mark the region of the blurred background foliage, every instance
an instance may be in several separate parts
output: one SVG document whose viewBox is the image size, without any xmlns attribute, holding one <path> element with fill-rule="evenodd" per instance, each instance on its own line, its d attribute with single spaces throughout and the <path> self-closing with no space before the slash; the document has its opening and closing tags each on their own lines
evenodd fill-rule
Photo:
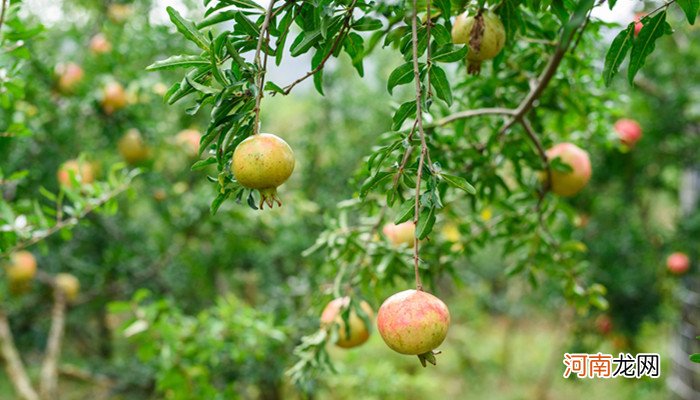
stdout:
<svg viewBox="0 0 700 400">
<path fill-rule="evenodd" d="M 536 170 L 539 161 L 520 133 L 502 141 L 491 140 L 490 118 L 465 120 L 435 142 L 444 170 L 465 172 L 480 193 L 475 198 L 453 193 L 421 257 L 429 261 L 428 286 L 449 304 L 454 321 L 437 368 L 421 369 L 415 359 L 390 352 L 375 332 L 367 345 L 351 351 L 329 349 L 336 372 L 319 373 L 297 388 L 284 373 L 298 360 L 293 350 L 303 336 L 318 330 L 318 316 L 331 296 L 340 264 L 370 265 L 360 270 L 358 292 L 374 306 L 411 280 L 409 249 L 391 247 L 381 234 L 371 239 L 371 257 L 353 253 L 350 259 L 328 259 L 322 251 L 302 253 L 317 242 L 332 249 L 332 240 L 345 240 L 351 227 L 375 225 L 381 197 L 372 195 L 361 206 L 353 199 L 367 174 L 365 160 L 375 146 L 390 144 L 391 111 L 399 104 L 385 92 L 385 81 L 400 58 L 390 51 L 376 51 L 364 79 L 342 58 L 325 71 L 323 98 L 307 84 L 289 96 L 266 97 L 263 109 L 263 130 L 281 134 L 295 150 L 298 165 L 290 181 L 282 189 L 285 206 L 260 213 L 227 201 L 215 217 L 208 214 L 214 191 L 203 171 L 191 172 L 192 153 L 174 138 L 180 130 L 206 128 L 207 112 L 187 116 L 184 103 L 174 108 L 163 103 L 162 94 L 179 76 L 173 72 L 145 73 L 144 68 L 157 59 L 182 51 L 183 44 L 164 17 L 164 1 L 38 1 L 12 2 L 2 36 L 23 41 L 0 58 L 0 165 L 3 175 L 3 205 L 20 212 L 32 209 L 28 199 L 44 199 L 41 188 L 58 192 L 56 174 L 63 161 L 79 157 L 95 164 L 101 180 L 127 164 L 118 153 L 118 142 L 129 129 L 137 129 L 151 153 L 148 158 L 127 167 L 142 171 L 111 212 L 91 214 L 72 231 L 65 230 L 31 248 L 43 272 L 70 272 L 80 279 L 82 292 L 69 312 L 61 374 L 61 398 L 271 399 L 308 397 L 325 399 L 444 398 L 537 399 L 618 398 L 655 399 L 665 396 L 671 333 L 679 314 L 679 281 L 664 269 L 665 256 L 679 250 L 697 260 L 700 213 L 681 216 L 678 197 L 684 170 L 697 166 L 700 143 L 700 71 L 691 67 L 700 61 L 699 30 L 682 28 L 664 39 L 632 88 L 620 79 L 611 89 L 603 89 L 599 61 L 587 56 L 601 53 L 606 24 L 596 23 L 563 65 L 561 74 L 541 100 L 532 122 L 547 146 L 564 138 L 588 147 L 594 167 L 593 180 L 585 191 L 572 200 L 552 199 L 550 220 L 560 243 L 572 243 L 554 263 L 548 247 L 505 255 L 509 242 L 538 240 L 532 194 L 510 190 L 513 181 L 534 183 L 537 177 L 519 172 L 519 166 L 500 164 L 500 153 Z M 517 43 L 508 60 L 477 77 L 466 77 L 463 65 L 449 71 L 455 81 L 457 109 L 517 104 L 548 45 Z M 562 357 L 564 351 L 659 352 L 664 361 L 660 380 L 562 380 Z M 4 292 L 2 300 L 19 348 L 34 377 L 39 372 L 33 366 L 46 341 L 51 303 L 50 289 L 38 283 L 21 297 Z M 587 282 L 597 282 L 592 298 L 604 293 L 608 311 L 581 310 L 564 301 L 561 280 L 543 278 L 572 256 Z M 633 149 L 622 148 L 611 126 L 621 116 L 637 119 L 645 135 Z M 109 113 L 102 105 L 104 86 L 117 81 L 125 88 L 127 106 Z M 69 90 L 61 89 L 57 72 L 70 62 L 81 66 L 84 76 Z M 271 71 L 273 81 L 305 73 L 307 63 Z M 112 47 L 102 54 L 89 48 L 95 34 L 102 34 Z M 0 378 L 0 398 L 15 398 L 5 375 Z M 197 17 L 199 2 L 181 1 L 177 7 Z M 14 239 L 3 235 L 3 253 Z M 485 141 L 480 150 L 464 144 Z"/>
</svg>

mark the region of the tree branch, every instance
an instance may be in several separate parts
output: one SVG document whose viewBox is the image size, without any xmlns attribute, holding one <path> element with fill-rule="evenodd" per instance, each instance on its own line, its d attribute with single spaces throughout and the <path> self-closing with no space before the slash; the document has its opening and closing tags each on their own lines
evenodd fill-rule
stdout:
<svg viewBox="0 0 700 400">
<path fill-rule="evenodd" d="M 2 27 L 4 23 L 7 6 L 9 0 L 0 0 L 1 4 L 0 13 L 0 40 L 2 37 Z"/>
<path fill-rule="evenodd" d="M 57 398 L 57 394 L 58 375 L 57 366 L 61 351 L 61 344 L 65 329 L 65 321 L 66 299 L 62 289 L 54 285 L 54 303 L 51 315 L 51 325 L 45 354 L 41 369 L 40 378 L 40 394 L 42 400 L 52 400 Z"/>
<path fill-rule="evenodd" d="M 473 117 L 485 115 L 497 115 L 512 116 L 516 113 L 514 109 L 504 108 L 483 108 L 479 109 L 466 110 L 449 115 L 425 126 L 426 129 L 431 129 L 449 124 L 457 120 L 470 118 Z"/>
<path fill-rule="evenodd" d="M 319 65 L 301 77 L 285 87 L 283 90 L 283 95 L 288 95 L 295 86 L 322 70 L 327 62 L 333 54 L 340 43 L 350 29 L 350 22 L 352 19 L 352 14 L 357 0 L 354 0 L 348 8 L 346 12 L 346 16 L 336 39 L 327 53 L 321 61 Z"/>
<path fill-rule="evenodd" d="M 22 400 L 39 400 L 39 397 L 33 387 L 27 374 L 23 363 L 14 343 L 13 337 L 9 325 L 7 318 L 4 311 L 0 310 L 0 351 L 5 362 L 6 370 L 9 378 L 15 390 Z"/>
<path fill-rule="evenodd" d="M 261 61 L 260 56 L 263 41 L 267 38 L 269 43 L 268 29 L 273 12 L 274 3 L 278 0 L 269 0 L 269 2 L 261 28 L 254 58 L 254 62 L 258 69 L 257 73 L 258 79 L 258 92 L 256 96 L 255 109 L 254 107 L 255 119 L 253 131 L 253 135 L 259 133 L 260 110 L 260 106 L 263 95 L 263 91 L 266 72 L 265 70 L 267 59 L 267 51 L 265 51 L 265 67 Z"/>
<path fill-rule="evenodd" d="M 417 15 L 417 0 L 413 0 L 413 11 L 411 27 L 412 29 L 412 40 L 413 68 L 416 91 L 416 119 L 421 143 L 421 147 L 416 182 L 414 217 L 413 222 L 417 229 L 421 205 L 420 201 L 422 172 L 426 156 L 428 151 L 423 124 L 422 111 L 422 94 L 418 54 Z M 420 291 L 423 289 L 422 283 L 420 278 L 419 269 L 420 260 L 419 255 L 419 241 L 417 231 L 414 237 L 414 269 L 416 285 L 416 289 Z M 430 36 L 426 39 L 430 44 Z M 427 63 L 431 62 L 428 58 Z"/>
</svg>

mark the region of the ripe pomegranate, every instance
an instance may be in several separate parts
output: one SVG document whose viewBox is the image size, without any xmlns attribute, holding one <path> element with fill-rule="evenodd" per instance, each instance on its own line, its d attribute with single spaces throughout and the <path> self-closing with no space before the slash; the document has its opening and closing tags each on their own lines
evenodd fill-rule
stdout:
<svg viewBox="0 0 700 400">
<path fill-rule="evenodd" d="M 175 142 L 180 146 L 184 148 L 187 153 L 190 157 L 195 157 L 198 155 L 201 136 L 197 130 L 191 129 L 186 129 L 181 131 L 177 134 L 175 138 Z"/>
<path fill-rule="evenodd" d="M 467 12 L 463 13 L 456 17 L 452 30 L 452 35 L 453 43 L 458 44 L 468 44 L 469 50 L 466 58 L 468 65 L 468 74 L 479 74 L 481 67 L 481 62 L 487 60 L 492 59 L 501 52 L 505 44 L 506 36 L 505 28 L 500 19 L 495 13 L 489 10 L 481 10 L 474 16 L 469 16 Z"/>
<path fill-rule="evenodd" d="M 623 144 L 630 148 L 634 147 L 636 143 L 642 136 L 642 130 L 639 124 L 635 120 L 623 118 L 619 120 L 614 124 L 614 128 L 618 136 Z"/>
<path fill-rule="evenodd" d="M 61 290 L 62 290 L 66 298 L 69 302 L 74 301 L 77 297 L 79 292 L 80 286 L 79 280 L 74 276 L 70 274 L 66 273 L 60 273 L 56 275 L 55 280 L 56 287 Z"/>
<path fill-rule="evenodd" d="M 688 256 L 684 253 L 680 252 L 674 252 L 668 256 L 666 261 L 667 269 L 673 274 L 677 275 L 681 275 L 685 273 L 689 270 L 690 266 L 690 260 Z"/>
<path fill-rule="evenodd" d="M 404 244 L 412 249 L 414 245 L 415 229 L 415 224 L 411 221 L 407 221 L 397 225 L 392 223 L 386 224 L 383 228 L 383 233 L 396 248 Z"/>
<path fill-rule="evenodd" d="M 82 184 L 87 184 L 92 183 L 95 179 L 95 171 L 93 165 L 86 161 L 80 161 L 73 159 L 62 164 L 57 173 L 57 178 L 60 185 L 67 187 L 72 187 L 72 182 L 70 178 L 70 174 L 73 173 L 77 181 Z"/>
<path fill-rule="evenodd" d="M 126 93 L 122 85 L 117 82 L 110 82 L 103 88 L 101 104 L 103 109 L 106 114 L 110 115 L 114 112 L 127 106 L 128 102 Z"/>
<path fill-rule="evenodd" d="M 102 54 L 110 52 L 113 49 L 111 44 L 103 33 L 98 33 L 92 37 L 90 41 L 89 47 L 92 53 L 97 54 Z"/>
<path fill-rule="evenodd" d="M 130 164 L 137 164 L 149 158 L 150 154 L 150 150 L 146 145 L 140 133 L 137 129 L 129 129 L 120 139 L 118 142 L 118 150 L 123 159 Z"/>
<path fill-rule="evenodd" d="M 377 317 L 377 324 L 381 337 L 390 348 L 398 353 L 410 355 L 418 355 L 425 366 L 423 359 L 427 359 L 434 363 L 433 350 L 443 342 L 447 334 L 450 322 L 450 315 L 447 306 L 438 298 L 421 290 L 406 290 L 395 294 L 386 299 L 379 309 Z"/>
<path fill-rule="evenodd" d="M 564 172 L 558 171 L 552 168 L 551 173 L 551 190 L 555 193 L 561 196 L 567 197 L 575 195 L 586 186 L 590 179 L 592 172 L 590 161 L 588 153 L 572 143 L 560 143 L 547 150 L 546 154 L 550 161 L 558 157 L 564 163 L 569 165 L 573 170 L 569 172 Z M 544 179 L 547 177 L 545 172 Z"/>
<path fill-rule="evenodd" d="M 84 76 L 84 70 L 78 65 L 72 62 L 70 63 L 57 65 L 56 70 L 58 77 L 58 88 L 63 93 L 69 93 L 73 91 L 82 80 Z"/>
<path fill-rule="evenodd" d="M 11 255 L 9 263 L 6 268 L 6 272 L 8 279 L 11 283 L 24 283 L 32 280 L 36 274 L 37 266 L 36 260 L 32 253 L 25 251 L 17 251 Z"/>
<path fill-rule="evenodd" d="M 604 314 L 597 317 L 595 321 L 595 326 L 597 331 L 602 335 L 607 335 L 612 331 L 613 325 L 612 319 L 608 315 Z"/>
<path fill-rule="evenodd" d="M 346 325 L 342 317 L 342 310 L 348 306 L 350 301 L 349 297 L 337 298 L 328 303 L 321 315 L 321 326 L 329 329 L 335 324 L 338 328 L 338 337 L 335 344 L 342 348 L 351 348 L 356 347 L 366 342 L 370 336 L 369 328 L 353 309 L 350 311 L 349 320 L 349 335 L 346 329 Z M 361 301 L 360 306 L 370 319 L 373 319 L 374 315 L 372 308 L 366 301 Z"/>
<path fill-rule="evenodd" d="M 282 139 L 275 135 L 267 133 L 262 133 L 251 136 L 242 141 L 236 148 L 234 152 L 231 169 L 236 179 L 242 186 L 251 189 L 257 189 L 261 194 L 260 209 L 266 202 L 271 209 L 274 201 L 281 207 L 281 202 L 277 196 L 277 187 L 284 183 L 291 175 L 294 169 L 295 162 L 294 153 L 288 144 Z"/>
<path fill-rule="evenodd" d="M 636 38 L 644 25 L 641 21 L 642 18 L 646 16 L 646 14 L 642 13 L 637 13 L 634 20 L 635 25 L 634 26 L 634 35 Z"/>
</svg>

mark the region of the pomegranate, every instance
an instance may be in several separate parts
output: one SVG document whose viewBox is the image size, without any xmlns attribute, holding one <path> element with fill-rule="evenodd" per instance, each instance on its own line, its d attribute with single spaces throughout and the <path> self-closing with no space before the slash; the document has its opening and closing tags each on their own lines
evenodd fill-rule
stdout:
<svg viewBox="0 0 700 400">
<path fill-rule="evenodd" d="M 90 51 L 95 54 L 102 54 L 110 52 L 113 49 L 111 44 L 103 33 L 98 33 L 91 38 L 89 45 Z"/>
<path fill-rule="evenodd" d="M 36 274 L 37 266 L 36 260 L 32 253 L 25 251 L 17 251 L 11 255 L 9 263 L 6 268 L 6 272 L 8 279 L 11 283 L 24 283 L 32 280 Z"/>
<path fill-rule="evenodd" d="M 364 343 L 368 340 L 370 333 L 369 328 L 353 309 L 350 311 L 349 320 L 349 332 L 346 328 L 346 325 L 342 317 L 342 311 L 348 306 L 350 301 L 349 297 L 337 298 L 328 303 L 321 315 L 321 326 L 330 329 L 333 325 L 337 325 L 338 333 L 338 337 L 335 344 L 342 348 L 351 348 L 356 347 Z M 360 306 L 370 319 L 373 319 L 374 315 L 372 308 L 367 302 L 361 301 Z"/>
<path fill-rule="evenodd" d="M 674 252 L 668 256 L 666 261 L 667 269 L 673 274 L 677 275 L 681 275 L 685 273 L 689 270 L 690 266 L 690 260 L 688 256 L 684 253 L 680 252 Z"/>
<path fill-rule="evenodd" d="M 58 88 L 63 93 L 69 93 L 73 91 L 83 79 L 84 75 L 83 69 L 79 65 L 72 63 L 60 64 L 56 67 L 56 72 L 58 76 Z"/>
<path fill-rule="evenodd" d="M 636 143 L 642 136 L 642 130 L 639 124 L 635 120 L 623 118 L 619 120 L 614 124 L 614 128 L 619 138 L 623 144 L 629 148 L 634 147 Z"/>
<path fill-rule="evenodd" d="M 145 144 L 141 134 L 137 129 L 129 129 L 120 139 L 118 142 L 118 150 L 123 159 L 130 164 L 137 164 L 149 158 L 150 154 L 150 150 Z"/>
<path fill-rule="evenodd" d="M 122 85 L 117 82 L 110 82 L 103 88 L 101 104 L 104 111 L 108 115 L 127 106 L 128 102 L 126 93 Z"/>
<path fill-rule="evenodd" d="M 197 130 L 191 129 L 186 129 L 181 131 L 177 134 L 175 138 L 175 142 L 180 146 L 184 148 L 187 153 L 190 157 L 194 157 L 198 155 L 201 136 Z"/>
<path fill-rule="evenodd" d="M 58 273 L 55 278 L 55 283 L 56 287 L 64 293 L 66 300 L 70 301 L 74 301 L 77 297 L 79 292 L 80 286 L 78 279 L 74 276 L 70 274 L 66 273 Z"/>
<path fill-rule="evenodd" d="M 634 35 L 636 38 L 639 34 L 644 25 L 641 21 L 641 19 L 645 17 L 647 15 L 643 13 L 637 13 L 634 20 Z"/>
<path fill-rule="evenodd" d="M 434 364 L 434 350 L 443 342 L 446 337 L 450 322 L 450 315 L 447 306 L 438 298 L 421 290 L 406 290 L 395 294 L 386 299 L 379 309 L 377 317 L 377 324 L 381 337 L 390 348 L 398 353 L 410 355 L 418 355 L 424 365 L 425 358 Z"/>
<path fill-rule="evenodd" d="M 295 162 L 294 153 L 288 144 L 282 139 L 275 135 L 267 133 L 262 133 L 251 136 L 242 141 L 236 148 L 234 152 L 231 169 L 237 181 L 245 188 L 258 190 L 261 196 L 260 209 L 265 202 L 271 209 L 274 201 L 281 207 L 281 202 L 277 196 L 277 187 L 284 183 L 291 175 L 294 169 Z"/>
<path fill-rule="evenodd" d="M 74 174 L 77 181 L 82 184 L 87 184 L 92 183 L 95 179 L 95 171 L 93 165 L 86 161 L 80 161 L 73 159 L 62 164 L 57 173 L 57 178 L 60 185 L 67 187 L 72 187 L 72 182 L 70 178 L 70 173 Z"/>
<path fill-rule="evenodd" d="M 124 23 L 133 15 L 134 11 L 133 6 L 129 4 L 111 3 L 108 7 L 107 13 L 110 20 L 116 23 Z"/>
<path fill-rule="evenodd" d="M 597 317 L 595 321 L 595 326 L 597 331 L 602 335 L 607 335 L 612 331 L 613 325 L 612 319 L 608 315 L 604 314 Z"/>
<path fill-rule="evenodd" d="M 392 224 L 386 224 L 383 228 L 383 233 L 396 248 L 404 244 L 410 248 L 414 247 L 415 225 L 412 221 L 407 221 L 398 225 Z"/>
<path fill-rule="evenodd" d="M 572 143 L 560 143 L 547 150 L 546 154 L 550 161 L 554 159 L 558 158 L 565 164 L 569 165 L 573 171 L 564 172 L 551 168 L 551 191 L 561 196 L 567 197 L 575 195 L 586 186 L 590 179 L 592 172 L 590 160 L 587 152 Z M 544 178 L 548 177 L 545 172 Z"/>
<path fill-rule="evenodd" d="M 492 59 L 501 52 L 505 44 L 506 36 L 505 28 L 500 19 L 495 13 L 489 10 L 481 10 L 474 16 L 469 16 L 467 12 L 463 13 L 456 17 L 452 30 L 452 35 L 453 43 L 458 44 L 468 44 L 469 50 L 466 58 L 468 66 L 468 74 L 479 74 L 481 67 L 481 62 L 487 60 Z"/>
</svg>

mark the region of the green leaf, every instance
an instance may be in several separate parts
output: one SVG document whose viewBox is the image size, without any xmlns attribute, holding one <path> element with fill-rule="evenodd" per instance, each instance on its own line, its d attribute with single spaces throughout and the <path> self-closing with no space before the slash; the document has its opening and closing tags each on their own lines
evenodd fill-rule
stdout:
<svg viewBox="0 0 700 400">
<path fill-rule="evenodd" d="M 420 215 L 416 229 L 416 237 L 420 240 L 425 239 L 429 235 L 432 230 L 436 220 L 434 213 L 434 208 L 431 208 L 427 210 L 423 210 Z"/>
<path fill-rule="evenodd" d="M 431 56 L 431 60 L 435 62 L 444 62 L 448 63 L 452 62 L 461 61 L 465 58 L 468 52 L 468 46 L 458 46 L 450 44 L 445 46 L 439 47 Z"/>
<path fill-rule="evenodd" d="M 240 27 L 244 32 L 253 37 L 256 38 L 260 35 L 260 28 L 239 11 L 234 16 L 236 23 L 236 27 Z"/>
<path fill-rule="evenodd" d="M 215 215 L 218 210 L 225 200 L 230 196 L 231 192 L 232 191 L 226 191 L 218 194 L 216 198 L 212 201 L 212 203 L 210 207 L 210 211 L 211 215 Z"/>
<path fill-rule="evenodd" d="M 228 21 L 235 18 L 235 15 L 240 12 L 236 10 L 226 10 L 221 12 L 220 12 L 213 15 L 209 16 L 195 25 L 199 29 L 200 29 L 223 22 Z"/>
<path fill-rule="evenodd" d="M 434 39 L 437 42 L 438 46 L 443 46 L 447 45 L 452 44 L 452 39 L 451 34 L 444 25 L 440 24 L 436 24 L 431 30 L 431 35 Z"/>
<path fill-rule="evenodd" d="M 451 186 L 455 187 L 464 191 L 469 194 L 473 195 L 476 194 L 476 190 L 466 179 L 459 176 L 451 175 L 443 173 L 439 175 Z"/>
<path fill-rule="evenodd" d="M 391 95 L 393 91 L 393 88 L 399 85 L 406 84 L 412 82 L 414 77 L 413 68 L 413 62 L 407 62 L 393 70 L 389 77 L 387 84 L 387 90 Z"/>
<path fill-rule="evenodd" d="M 584 22 L 589 12 L 593 7 L 595 3 L 595 0 L 580 0 L 569 20 L 564 27 L 561 38 L 560 46 L 568 45 L 574 34 Z"/>
<path fill-rule="evenodd" d="M 687 18 L 689 24 L 693 25 L 700 9 L 700 0 L 677 0 L 679 7 L 684 11 Z"/>
<path fill-rule="evenodd" d="M 209 51 L 209 43 L 207 39 L 196 27 L 194 23 L 185 19 L 172 7 L 168 6 L 166 9 L 169 15 L 171 20 L 178 30 L 181 33 L 189 40 L 195 43 L 199 47 L 205 51 Z"/>
<path fill-rule="evenodd" d="M 394 221 L 395 224 L 399 224 L 407 221 L 414 217 L 415 213 L 415 200 L 416 199 L 412 198 L 407 200 L 400 206 Z"/>
<path fill-rule="evenodd" d="M 443 69 L 436 65 L 432 65 L 429 70 L 430 81 L 431 85 L 435 90 L 437 97 L 445 101 L 449 105 L 451 105 L 453 100 L 451 90 L 446 74 Z"/>
<path fill-rule="evenodd" d="M 163 60 L 157 61 L 145 68 L 150 71 L 173 69 L 180 68 L 187 68 L 208 65 L 210 61 L 200 56 L 188 55 L 177 55 Z"/>
<path fill-rule="evenodd" d="M 695 363 L 700 363 L 700 353 L 696 353 L 689 356 L 689 360 Z"/>
<path fill-rule="evenodd" d="M 401 105 L 394 114 L 393 119 L 392 126 L 392 130 L 396 131 L 400 128 L 405 120 L 416 112 L 417 106 L 415 101 L 409 101 L 402 104 Z"/>
<path fill-rule="evenodd" d="M 628 69 L 628 79 L 631 85 L 637 73 L 644 64 L 646 59 L 654 50 L 656 40 L 662 36 L 667 32 L 668 26 L 666 19 L 666 12 L 665 10 L 648 20 L 643 20 L 644 25 L 633 44 L 630 57 L 630 61 Z"/>
<path fill-rule="evenodd" d="M 278 93 L 284 93 L 284 90 L 276 84 L 270 81 L 266 81 L 264 89 L 267 91 Z"/>
<path fill-rule="evenodd" d="M 366 197 L 370 190 L 381 183 L 392 177 L 393 173 L 385 171 L 380 171 L 366 180 L 363 184 L 360 191 L 360 197 L 362 198 Z"/>
<path fill-rule="evenodd" d="M 302 32 L 299 34 L 290 48 L 290 52 L 293 57 L 296 57 L 308 51 L 321 37 L 321 33 L 319 29 L 308 32 Z"/>
<path fill-rule="evenodd" d="M 619 71 L 619 69 L 633 43 L 634 37 L 634 23 L 631 23 L 627 28 L 619 33 L 612 42 L 610 47 L 606 55 L 603 74 L 606 86 L 609 86 L 613 78 Z"/>
<path fill-rule="evenodd" d="M 376 30 L 381 29 L 383 25 L 381 21 L 375 18 L 364 16 L 353 23 L 352 28 L 357 31 L 372 31 Z"/>
<path fill-rule="evenodd" d="M 191 168 L 191 171 L 195 171 L 203 169 L 210 165 L 214 164 L 217 162 L 216 158 L 212 156 L 204 160 L 200 160 L 193 164 Z"/>
</svg>

